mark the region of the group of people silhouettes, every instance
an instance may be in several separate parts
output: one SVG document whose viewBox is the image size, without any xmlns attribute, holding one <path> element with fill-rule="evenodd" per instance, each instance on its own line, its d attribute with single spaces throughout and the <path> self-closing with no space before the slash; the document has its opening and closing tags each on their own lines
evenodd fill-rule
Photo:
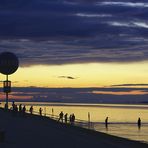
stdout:
<svg viewBox="0 0 148 148">
<path fill-rule="evenodd" d="M 16 104 L 15 103 L 13 100 L 11 109 L 15 115 L 16 114 L 19 112 L 21 114 L 25 114 L 26 110 L 26 106 L 24 105 L 23 107 L 21 103 L 19 106 Z"/>
<path fill-rule="evenodd" d="M 67 123 L 74 124 L 75 120 L 75 116 L 74 114 L 70 114 L 68 118 L 68 113 L 66 113 L 64 114 L 62 110 L 59 115 L 58 121 L 63 123 L 63 122 Z M 21 104 L 17 105 L 13 100 L 11 110 L 12 110 L 14 115 L 16 115 L 18 113 L 21 115 L 25 115 L 26 111 L 26 106 Z M 109 117 L 106 117 L 105 120 L 105 126 L 107 130 L 108 127 L 109 122 L 108 121 Z M 137 125 L 140 130 L 141 124 L 141 118 L 139 117 L 137 121 Z M 33 114 L 33 106 L 30 106 L 29 110 L 30 114 Z M 39 111 L 39 115 L 42 116 L 42 112 L 43 110 L 40 106 Z M 88 119 L 89 119 L 88 121 L 90 122 L 90 114 L 88 114 Z M 52 116 L 53 114 L 53 108 L 52 110 Z"/>
<path fill-rule="evenodd" d="M 21 104 L 18 105 L 16 104 L 15 103 L 13 100 L 11 109 L 13 113 L 13 114 L 17 114 L 18 113 L 21 115 L 25 115 L 26 111 L 26 106 Z M 29 110 L 30 114 L 33 114 L 33 106 L 31 106 Z"/>
<path fill-rule="evenodd" d="M 68 120 L 70 124 L 74 124 L 75 120 L 75 115 L 74 114 L 70 114 L 69 119 L 68 118 L 68 114 L 66 112 L 65 116 L 62 110 L 59 115 L 59 117 L 58 121 L 61 121 L 63 123 L 64 120 L 66 124 L 67 122 L 68 124 Z"/>
<path fill-rule="evenodd" d="M 26 111 L 26 106 L 21 104 L 18 105 L 16 104 L 15 103 L 13 100 L 11 109 L 15 115 L 16 114 L 18 113 L 22 115 L 25 115 Z M 32 104 L 29 109 L 29 113 L 32 114 L 33 114 L 33 109 L 34 111 Z M 42 112 L 43 110 L 40 106 L 39 111 L 39 115 L 43 116 L 42 115 Z"/>
</svg>

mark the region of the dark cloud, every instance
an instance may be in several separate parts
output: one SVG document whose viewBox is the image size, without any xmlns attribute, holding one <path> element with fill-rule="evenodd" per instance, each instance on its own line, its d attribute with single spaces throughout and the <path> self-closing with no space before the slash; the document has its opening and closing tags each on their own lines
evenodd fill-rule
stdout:
<svg viewBox="0 0 148 148">
<path fill-rule="evenodd" d="M 148 103 L 147 99 L 148 97 L 148 88 L 50 88 L 30 87 L 26 87 L 28 88 L 23 87 L 19 87 L 19 88 L 14 87 L 12 88 L 12 92 L 9 96 L 9 101 L 15 100 L 16 101 L 20 101 L 24 100 L 25 101 L 42 102 L 72 102 L 79 103 L 77 102 L 84 103 L 132 103 L 130 104 L 139 103 Z M 2 88 L 0 88 L 0 99 L 1 101 L 3 95 L 3 99 L 5 99 L 5 95 L 4 97 L 2 92 Z M 119 93 L 123 93 L 121 94 L 119 96 Z M 139 92 L 139 94 L 136 93 Z"/>
<path fill-rule="evenodd" d="M 58 76 L 58 78 L 62 78 L 71 79 L 77 79 L 77 78 L 70 76 Z"/>
<path fill-rule="evenodd" d="M 148 2 L 144 0 L 140 1 L 136 0 L 113 1 L 93 0 L 31 0 L 7 0 L 3 1 L 0 1 L 0 52 L 5 51 L 10 51 L 14 52 L 20 57 L 22 67 L 37 64 L 60 64 L 77 63 L 100 62 L 133 62 L 137 61 L 148 60 L 148 23 L 147 18 L 148 8 Z"/>
</svg>

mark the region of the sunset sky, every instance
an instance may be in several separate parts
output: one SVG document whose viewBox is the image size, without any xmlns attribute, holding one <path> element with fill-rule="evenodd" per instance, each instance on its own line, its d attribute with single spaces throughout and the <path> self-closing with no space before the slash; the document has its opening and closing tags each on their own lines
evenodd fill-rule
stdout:
<svg viewBox="0 0 148 148">
<path fill-rule="evenodd" d="M 60 88 L 67 87 L 77 88 L 94 87 L 137 87 L 139 88 L 148 86 L 148 23 L 147 19 L 148 7 L 148 2 L 145 0 L 119 0 L 69 0 L 12 0 L 7 0 L 3 1 L 0 1 L 0 52 L 9 51 L 14 52 L 18 57 L 21 65 L 15 74 L 9 76 L 13 86 L 18 87 L 28 87 L 32 86 L 39 87 Z M 6 77 L 0 73 L 0 80 L 3 81 Z M 0 86 L 3 86 L 1 81 Z"/>
<path fill-rule="evenodd" d="M 22 87 L 27 86 L 50 87 L 52 88 L 55 87 L 105 87 L 109 87 L 113 85 L 132 84 L 137 84 L 136 86 L 138 87 L 138 84 L 146 84 L 148 83 L 148 62 L 139 62 L 137 63 L 86 63 L 82 64 L 56 65 L 36 65 L 28 67 L 20 67 L 17 72 L 9 76 L 9 77 L 13 84 L 13 86 L 18 86 Z M 5 76 L 1 74 L 1 80 L 5 80 Z"/>
</svg>

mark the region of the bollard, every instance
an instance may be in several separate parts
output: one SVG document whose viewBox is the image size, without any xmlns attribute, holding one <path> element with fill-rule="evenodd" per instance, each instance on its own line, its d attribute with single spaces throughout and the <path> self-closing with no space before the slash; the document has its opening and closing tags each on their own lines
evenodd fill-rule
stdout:
<svg viewBox="0 0 148 148">
<path fill-rule="evenodd" d="M 0 130 L 0 143 L 4 142 L 5 140 L 5 131 L 4 130 Z"/>
</svg>

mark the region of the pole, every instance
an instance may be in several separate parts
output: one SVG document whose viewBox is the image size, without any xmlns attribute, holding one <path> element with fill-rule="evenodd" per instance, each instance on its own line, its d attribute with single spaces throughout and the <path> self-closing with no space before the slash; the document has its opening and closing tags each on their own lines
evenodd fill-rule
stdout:
<svg viewBox="0 0 148 148">
<path fill-rule="evenodd" d="M 88 128 L 90 128 L 90 112 L 88 112 Z"/>
<path fill-rule="evenodd" d="M 44 116 L 46 116 L 46 107 L 44 107 Z"/>
<path fill-rule="evenodd" d="M 4 108 L 8 109 L 8 90 L 6 93 L 6 107 Z M 6 75 L 6 81 L 8 84 L 8 75 Z"/>
<path fill-rule="evenodd" d="M 52 107 L 52 119 L 54 116 L 54 109 Z"/>
<path fill-rule="evenodd" d="M 88 121 L 90 124 L 90 112 L 88 112 Z"/>
</svg>

